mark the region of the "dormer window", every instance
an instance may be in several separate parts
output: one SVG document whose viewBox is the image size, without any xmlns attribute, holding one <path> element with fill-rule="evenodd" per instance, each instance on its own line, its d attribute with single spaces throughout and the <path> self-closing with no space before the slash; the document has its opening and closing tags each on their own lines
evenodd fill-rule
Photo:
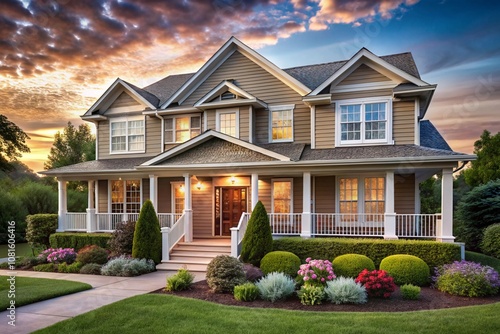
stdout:
<svg viewBox="0 0 500 334">
<path fill-rule="evenodd" d="M 341 146 L 371 144 L 388 144 L 392 143 L 392 102 L 390 98 L 373 98 L 365 99 L 336 101 L 335 115 L 336 123 L 336 146 Z"/>
<path fill-rule="evenodd" d="M 137 118 L 117 118 L 110 121 L 110 153 L 141 153 L 145 151 L 145 125 L 144 117 L 141 116 Z"/>
<path fill-rule="evenodd" d="M 220 99 L 223 100 L 227 100 L 236 99 L 237 97 L 238 96 L 228 91 L 220 95 Z"/>
</svg>

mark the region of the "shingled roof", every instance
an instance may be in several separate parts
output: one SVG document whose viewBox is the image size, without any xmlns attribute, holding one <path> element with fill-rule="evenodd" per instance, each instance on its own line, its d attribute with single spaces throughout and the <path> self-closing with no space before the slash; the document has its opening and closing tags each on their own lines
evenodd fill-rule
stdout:
<svg viewBox="0 0 500 334">
<path fill-rule="evenodd" d="M 155 95 L 160 101 L 158 107 L 167 101 L 187 80 L 189 80 L 195 73 L 189 73 L 185 74 L 170 75 L 143 88 L 143 90 Z"/>
<path fill-rule="evenodd" d="M 420 145 L 426 147 L 443 150 L 448 151 L 452 151 L 451 147 L 448 144 L 435 127 L 429 120 L 421 120 L 420 123 Z"/>
</svg>

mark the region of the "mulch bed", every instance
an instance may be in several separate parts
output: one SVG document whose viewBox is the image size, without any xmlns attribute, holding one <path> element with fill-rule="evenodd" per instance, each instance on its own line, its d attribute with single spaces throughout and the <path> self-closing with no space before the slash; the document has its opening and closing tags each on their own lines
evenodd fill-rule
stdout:
<svg viewBox="0 0 500 334">
<path fill-rule="evenodd" d="M 356 305 L 351 305 L 345 304 L 337 305 L 324 301 L 322 305 L 306 306 L 301 304 L 297 297 L 290 297 L 289 299 L 272 303 L 267 301 L 259 300 L 251 302 L 240 302 L 235 300 L 232 294 L 220 294 L 211 292 L 205 280 L 193 284 L 190 290 L 175 292 L 167 292 L 162 289 L 152 292 L 160 294 L 170 294 L 178 296 L 203 300 L 225 305 L 246 307 L 287 309 L 291 310 L 341 312 L 398 312 L 450 308 L 494 303 L 500 301 L 500 294 L 491 297 L 473 298 L 453 296 L 428 287 L 423 287 L 421 291 L 421 295 L 419 300 L 403 300 L 399 289 L 394 292 L 389 299 L 369 299 L 366 304 Z"/>
</svg>

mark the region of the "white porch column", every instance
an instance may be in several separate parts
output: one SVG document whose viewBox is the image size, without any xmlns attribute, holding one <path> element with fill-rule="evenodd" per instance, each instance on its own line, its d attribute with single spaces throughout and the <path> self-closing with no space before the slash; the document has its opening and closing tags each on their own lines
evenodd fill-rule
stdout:
<svg viewBox="0 0 500 334">
<path fill-rule="evenodd" d="M 67 210 L 67 181 L 59 180 L 58 181 L 58 227 L 56 231 L 57 232 L 64 232 L 65 228 L 65 222 Z"/>
<path fill-rule="evenodd" d="M 396 217 L 394 199 L 394 190 L 395 192 L 394 183 L 394 172 L 389 170 L 386 174 L 385 206 L 386 208 L 385 214 L 384 225 L 384 238 L 389 240 L 394 239 L 398 239 L 396 232 Z"/>
<path fill-rule="evenodd" d="M 451 168 L 442 170 L 441 197 L 441 227 L 436 229 L 438 230 L 437 240 L 443 242 L 454 242 L 453 229 L 453 172 Z"/>
<path fill-rule="evenodd" d="M 158 198 L 158 194 L 157 185 L 158 177 L 154 175 L 149 175 L 150 185 L 150 199 L 152 202 L 156 213 L 158 213 L 158 202 L 157 204 Z"/>
<path fill-rule="evenodd" d="M 93 180 L 88 180 L 88 207 L 86 210 L 87 215 L 86 216 L 86 228 L 88 233 L 90 233 L 95 232 L 96 228 L 96 219 L 95 198 L 95 181 Z"/>
<path fill-rule="evenodd" d="M 259 199 L 258 178 L 258 174 L 253 173 L 252 175 L 251 173 L 251 206 L 252 212 Z"/>
<path fill-rule="evenodd" d="M 310 238 L 312 233 L 311 209 L 311 172 L 303 172 L 303 209 L 302 216 L 301 233 L 301 237 L 306 238 Z"/>
<path fill-rule="evenodd" d="M 183 175 L 185 180 L 184 189 L 185 187 L 184 196 L 185 196 L 184 203 L 185 225 L 185 242 L 192 242 L 193 229 L 192 210 L 191 186 L 191 174 L 187 173 Z"/>
</svg>

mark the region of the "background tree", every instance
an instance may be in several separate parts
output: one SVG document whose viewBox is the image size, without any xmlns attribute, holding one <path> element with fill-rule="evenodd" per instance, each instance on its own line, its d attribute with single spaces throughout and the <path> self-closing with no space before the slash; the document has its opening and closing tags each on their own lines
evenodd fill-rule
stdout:
<svg viewBox="0 0 500 334">
<path fill-rule="evenodd" d="M 479 140 L 474 143 L 474 152 L 477 156 L 477 160 L 471 162 L 471 167 L 464 171 L 465 180 L 467 184 L 473 187 L 484 184 L 490 181 L 500 179 L 500 132 L 492 136 L 490 132 L 486 130 L 484 130 Z"/>
<path fill-rule="evenodd" d="M 25 141 L 31 138 L 21 130 L 17 125 L 7 119 L 5 115 L 0 115 L 0 171 L 9 171 L 14 169 L 10 162 L 17 160 L 17 158 L 22 157 L 21 152 L 26 153 L 31 152 Z"/>
<path fill-rule="evenodd" d="M 44 163 L 44 169 L 50 169 L 57 168 L 95 159 L 95 136 L 92 135 L 89 125 L 85 124 L 79 125 L 77 129 L 70 121 L 62 132 L 57 132 L 55 136 L 53 145 L 48 156 L 48 161 Z"/>
<path fill-rule="evenodd" d="M 424 214 L 433 214 L 441 212 L 441 179 L 435 176 L 433 176 L 428 179 L 420 183 L 419 187 L 420 189 L 421 213 Z"/>
</svg>

